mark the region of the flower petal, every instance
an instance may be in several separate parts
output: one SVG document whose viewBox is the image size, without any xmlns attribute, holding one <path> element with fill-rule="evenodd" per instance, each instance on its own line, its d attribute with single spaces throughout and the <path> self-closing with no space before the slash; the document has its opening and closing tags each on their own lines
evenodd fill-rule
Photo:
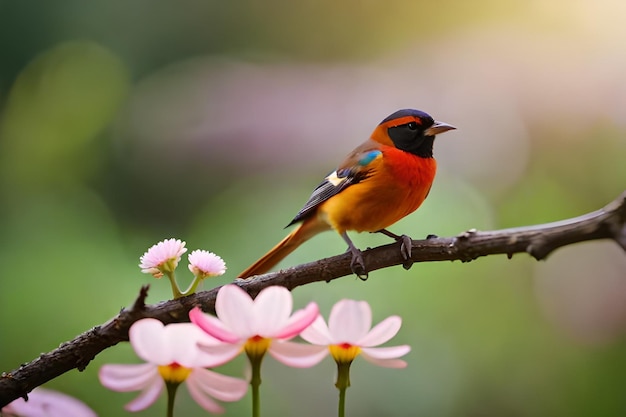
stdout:
<svg viewBox="0 0 626 417">
<path fill-rule="evenodd" d="M 221 358 L 212 356 L 204 350 L 199 349 L 198 345 L 212 346 L 221 345 L 224 343 L 210 336 L 197 326 L 191 323 L 175 323 L 165 326 L 164 330 L 166 338 L 166 342 L 169 346 L 172 357 L 172 361 L 189 368 L 202 367 L 212 367 L 220 365 L 224 363 Z"/>
<path fill-rule="evenodd" d="M 245 380 L 222 375 L 212 371 L 200 368 L 193 370 L 187 381 L 187 387 L 193 399 L 205 410 L 214 413 L 222 413 L 224 410 L 212 397 L 225 401 L 236 401 L 242 398 L 247 391 L 248 382 Z"/>
<path fill-rule="evenodd" d="M 278 361 L 288 366 L 299 368 L 306 368 L 311 367 L 319 363 L 329 352 L 326 346 L 313 345 L 297 343 L 286 341 L 275 341 L 270 345 L 269 353 Z"/>
<path fill-rule="evenodd" d="M 247 393 L 249 382 L 246 380 L 225 375 L 207 369 L 197 368 L 192 373 L 188 379 L 188 385 L 194 385 L 204 392 L 219 400 L 224 401 L 231 402 L 239 400 Z"/>
<path fill-rule="evenodd" d="M 165 365 L 171 363 L 173 359 L 169 344 L 166 339 L 165 327 L 163 323 L 156 319 L 149 318 L 139 320 L 132 325 L 129 330 L 129 337 L 131 345 L 139 357 L 147 362 L 159 365 Z"/>
<path fill-rule="evenodd" d="M 369 347 L 369 348 L 364 347 L 360 349 L 363 352 L 374 358 L 381 359 L 385 359 L 398 358 L 405 355 L 410 352 L 411 348 L 409 345 L 402 345 L 398 346 L 384 347 L 373 348 Z"/>
<path fill-rule="evenodd" d="M 154 379 L 140 394 L 137 398 L 127 404 L 123 407 L 128 411 L 135 412 L 140 411 L 148 407 L 154 403 L 158 398 L 162 391 L 165 384 L 160 377 Z"/>
<path fill-rule="evenodd" d="M 194 307 L 189 313 L 190 321 L 212 337 L 227 343 L 238 343 L 242 338 L 232 332 L 225 326 L 221 320 L 213 316 L 203 313 L 199 307 Z"/>
<path fill-rule="evenodd" d="M 211 398 L 209 395 L 202 391 L 200 387 L 193 383 L 191 379 L 188 378 L 186 386 L 191 396 L 194 400 L 197 403 L 205 410 L 211 413 L 220 414 L 224 412 L 224 408 Z"/>
<path fill-rule="evenodd" d="M 37 387 L 27 395 L 30 400 L 26 401 L 22 398 L 18 398 L 0 410 L 2 415 L 38 416 L 55 417 L 97 417 L 96 413 L 81 401 L 75 398 L 57 391 Z"/>
<path fill-rule="evenodd" d="M 330 345 L 332 342 L 331 336 L 327 325 L 324 319 L 321 315 L 318 315 L 314 322 L 300 333 L 300 337 L 312 344 L 319 345 Z"/>
<path fill-rule="evenodd" d="M 255 321 L 254 328 L 255 333 L 264 337 L 272 338 L 284 327 L 288 320 L 293 307 L 293 301 L 291 293 L 286 288 L 279 286 L 269 286 L 262 290 L 254 300 L 253 315 Z"/>
<path fill-rule="evenodd" d="M 215 306 L 217 316 L 222 323 L 224 328 L 240 338 L 246 339 L 256 334 L 253 329 L 255 321 L 254 312 L 254 302 L 248 293 L 235 284 L 230 284 L 222 287 L 218 293 Z"/>
<path fill-rule="evenodd" d="M 208 345 L 204 345 L 201 343 L 198 344 L 198 348 L 203 351 L 210 356 L 215 362 L 217 364 L 212 366 L 218 366 L 224 364 L 228 362 L 234 358 L 242 352 L 244 342 L 236 344 Z"/>
<path fill-rule="evenodd" d="M 288 339 L 296 336 L 311 325 L 319 315 L 319 309 L 316 303 L 310 302 L 304 309 L 298 310 L 289 318 L 283 328 L 282 328 L 273 336 L 278 339 Z"/>
<path fill-rule="evenodd" d="M 402 319 L 398 316 L 391 316 L 382 321 L 357 342 L 358 346 L 365 347 L 377 346 L 384 343 L 385 343 L 395 336 L 401 327 Z"/>
<path fill-rule="evenodd" d="M 344 299 L 336 303 L 333 307 L 330 314 L 328 324 L 329 330 L 333 343 L 348 343 L 356 345 L 358 341 L 365 337 L 370 330 L 372 317 L 371 308 L 367 302 Z"/>
<path fill-rule="evenodd" d="M 154 379 L 160 379 L 156 365 L 148 363 L 146 364 L 106 364 L 101 367 L 98 374 L 101 384 L 107 388 L 114 391 L 121 392 L 135 391 L 144 389 L 151 384 Z"/>
<path fill-rule="evenodd" d="M 377 359 L 370 356 L 362 352 L 361 356 L 367 361 L 377 366 L 388 368 L 401 369 L 407 367 L 407 363 L 403 360 L 399 359 Z"/>
</svg>

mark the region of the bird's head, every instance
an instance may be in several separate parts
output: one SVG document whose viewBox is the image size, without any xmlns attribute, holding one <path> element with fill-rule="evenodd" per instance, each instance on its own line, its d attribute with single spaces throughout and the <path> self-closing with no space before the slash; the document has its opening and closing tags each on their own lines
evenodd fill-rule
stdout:
<svg viewBox="0 0 626 417">
<path fill-rule="evenodd" d="M 432 157 L 432 150 L 435 135 L 450 130 L 456 129 L 455 127 L 446 123 L 434 120 L 431 116 L 424 112 L 418 110 L 408 109 L 403 109 L 395 112 L 383 120 L 377 127 L 372 134 L 371 139 L 382 144 L 389 146 L 393 146 L 401 150 L 426 158 Z"/>
</svg>

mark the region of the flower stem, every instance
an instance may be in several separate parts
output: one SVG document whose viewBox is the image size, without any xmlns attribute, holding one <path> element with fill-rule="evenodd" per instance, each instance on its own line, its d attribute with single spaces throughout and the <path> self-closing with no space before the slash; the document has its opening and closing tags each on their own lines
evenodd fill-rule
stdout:
<svg viewBox="0 0 626 417">
<path fill-rule="evenodd" d="M 189 286 L 185 291 L 181 293 L 181 296 L 187 296 L 195 293 L 199 284 L 202 282 L 203 278 L 202 279 L 200 275 L 199 276 L 195 276 L 193 280 Z"/>
<path fill-rule="evenodd" d="M 166 274 L 170 282 L 174 299 L 180 298 L 181 297 L 185 295 L 180 291 L 180 290 L 177 282 L 175 277 L 175 273 L 173 271 L 171 272 L 166 272 Z"/>
<path fill-rule="evenodd" d="M 174 413 L 173 414 L 175 398 L 177 389 L 180 384 L 178 383 L 174 383 L 166 382 L 167 393 L 168 398 L 167 403 L 167 410 L 166 417 L 173 417 Z"/>
<path fill-rule="evenodd" d="M 350 386 L 350 368 L 351 362 L 337 362 L 337 367 L 338 371 L 337 376 L 337 380 L 335 385 L 339 391 L 338 417 L 345 417 L 345 396 L 347 388 Z"/>
<path fill-rule="evenodd" d="M 254 357 L 248 356 L 252 367 L 252 374 L 250 383 L 252 388 L 252 417 L 260 417 L 260 394 L 259 389 L 261 382 L 261 367 L 262 357 Z"/>
<path fill-rule="evenodd" d="M 339 391 L 338 415 L 338 417 L 344 417 L 345 415 L 345 400 L 346 388 L 340 388 Z"/>
</svg>

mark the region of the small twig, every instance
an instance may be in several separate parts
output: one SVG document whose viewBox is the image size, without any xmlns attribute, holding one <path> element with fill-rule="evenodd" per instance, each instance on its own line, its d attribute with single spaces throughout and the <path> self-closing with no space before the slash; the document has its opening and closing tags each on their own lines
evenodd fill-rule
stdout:
<svg viewBox="0 0 626 417">
<path fill-rule="evenodd" d="M 582 216 L 562 221 L 540 225 L 485 232 L 470 230 L 455 237 L 412 241 L 411 259 L 415 262 L 460 260 L 466 262 L 482 256 L 505 254 L 510 258 L 516 253 L 527 253 L 539 260 L 543 259 L 556 249 L 574 243 L 602 239 L 612 239 L 626 251 L 626 191 L 604 208 Z M 198 304 L 207 312 L 214 312 L 215 300 L 219 287 L 186 297 L 151 305 L 144 305 L 149 286 L 143 286 L 131 309 L 122 309 L 118 316 L 99 326 L 93 328 L 19 368 L 2 374 L 0 378 L 0 408 L 17 398 L 24 397 L 34 388 L 72 369 L 83 370 L 98 353 L 120 342 L 128 340 L 128 330 L 133 323 L 141 318 L 152 317 L 166 323 L 188 321 L 188 311 Z M 318 281 L 328 281 L 352 274 L 350 267 L 351 254 L 345 254 L 235 282 L 253 296 L 269 285 L 281 285 L 291 290 L 299 286 Z M 398 242 L 362 252 L 369 271 L 405 263 Z"/>
</svg>

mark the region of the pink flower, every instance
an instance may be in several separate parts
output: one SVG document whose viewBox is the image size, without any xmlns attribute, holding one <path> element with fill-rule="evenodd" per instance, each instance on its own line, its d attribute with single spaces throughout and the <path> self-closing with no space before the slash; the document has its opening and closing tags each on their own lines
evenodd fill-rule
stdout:
<svg viewBox="0 0 626 417">
<path fill-rule="evenodd" d="M 28 402 L 21 398 L 12 402 L 0 410 L 0 414 L 9 416 L 32 417 L 95 417 L 98 415 L 82 402 L 77 399 L 59 392 L 42 388 L 35 388 L 32 392 L 28 394 Z"/>
<path fill-rule="evenodd" d="M 164 273 L 170 273 L 174 271 L 177 266 L 182 254 L 186 252 L 185 243 L 180 240 L 171 238 L 162 241 L 154 245 L 140 257 L 140 262 L 139 266 L 142 270 L 142 272 L 151 274 L 156 278 L 162 277 Z"/>
<path fill-rule="evenodd" d="M 242 289 L 235 285 L 227 285 L 222 287 L 218 293 L 215 306 L 217 317 L 205 314 L 197 307 L 190 311 L 190 320 L 205 332 L 219 340 L 230 345 L 230 353 L 224 354 L 233 358 L 244 350 L 250 357 L 262 357 L 267 351 L 276 359 L 290 366 L 308 366 L 309 358 L 314 352 L 320 352 L 315 346 L 302 345 L 294 347 L 290 344 L 282 344 L 277 341 L 293 338 L 312 323 L 319 314 L 318 306 L 312 302 L 303 309 L 292 312 L 293 302 L 291 293 L 285 287 L 271 286 L 263 289 L 254 300 Z M 211 346 L 200 346 L 209 353 L 215 349 Z"/>
<path fill-rule="evenodd" d="M 188 255 L 189 263 L 189 270 L 197 277 L 203 279 L 207 277 L 223 275 L 226 270 L 226 266 L 221 257 L 211 252 L 204 250 L 195 250 Z"/>
<path fill-rule="evenodd" d="M 215 413 L 223 412 L 223 409 L 213 398 L 223 401 L 237 401 L 246 393 L 248 384 L 245 380 L 222 375 L 203 368 L 218 366 L 226 362 L 230 356 L 220 355 L 220 343 L 190 323 L 171 324 L 166 326 L 156 319 L 147 318 L 138 321 L 132 325 L 129 331 L 130 342 L 138 356 L 148 363 L 135 365 L 123 365 L 113 364 L 105 365 L 100 369 L 99 376 L 101 383 L 106 387 L 115 391 L 124 392 L 142 390 L 141 395 L 124 407 L 129 411 L 140 411 L 153 404 L 162 392 L 166 382 L 175 385 L 185 382 L 192 398 L 205 410 Z M 198 343 L 214 347 L 214 354 L 208 354 L 197 347 Z"/>
<path fill-rule="evenodd" d="M 390 316 L 371 329 L 372 319 L 371 308 L 367 302 L 343 299 L 336 303 L 332 308 L 327 325 L 323 318 L 319 316 L 314 323 L 301 333 L 300 337 L 312 344 L 329 347 L 324 353 L 330 353 L 337 363 L 350 363 L 359 355 L 375 365 L 392 368 L 403 368 L 407 366 L 406 362 L 397 358 L 406 355 L 410 350 L 410 346 L 405 345 L 390 347 L 375 347 L 388 341 L 397 334 L 401 326 L 401 318 L 397 316 Z"/>
</svg>

